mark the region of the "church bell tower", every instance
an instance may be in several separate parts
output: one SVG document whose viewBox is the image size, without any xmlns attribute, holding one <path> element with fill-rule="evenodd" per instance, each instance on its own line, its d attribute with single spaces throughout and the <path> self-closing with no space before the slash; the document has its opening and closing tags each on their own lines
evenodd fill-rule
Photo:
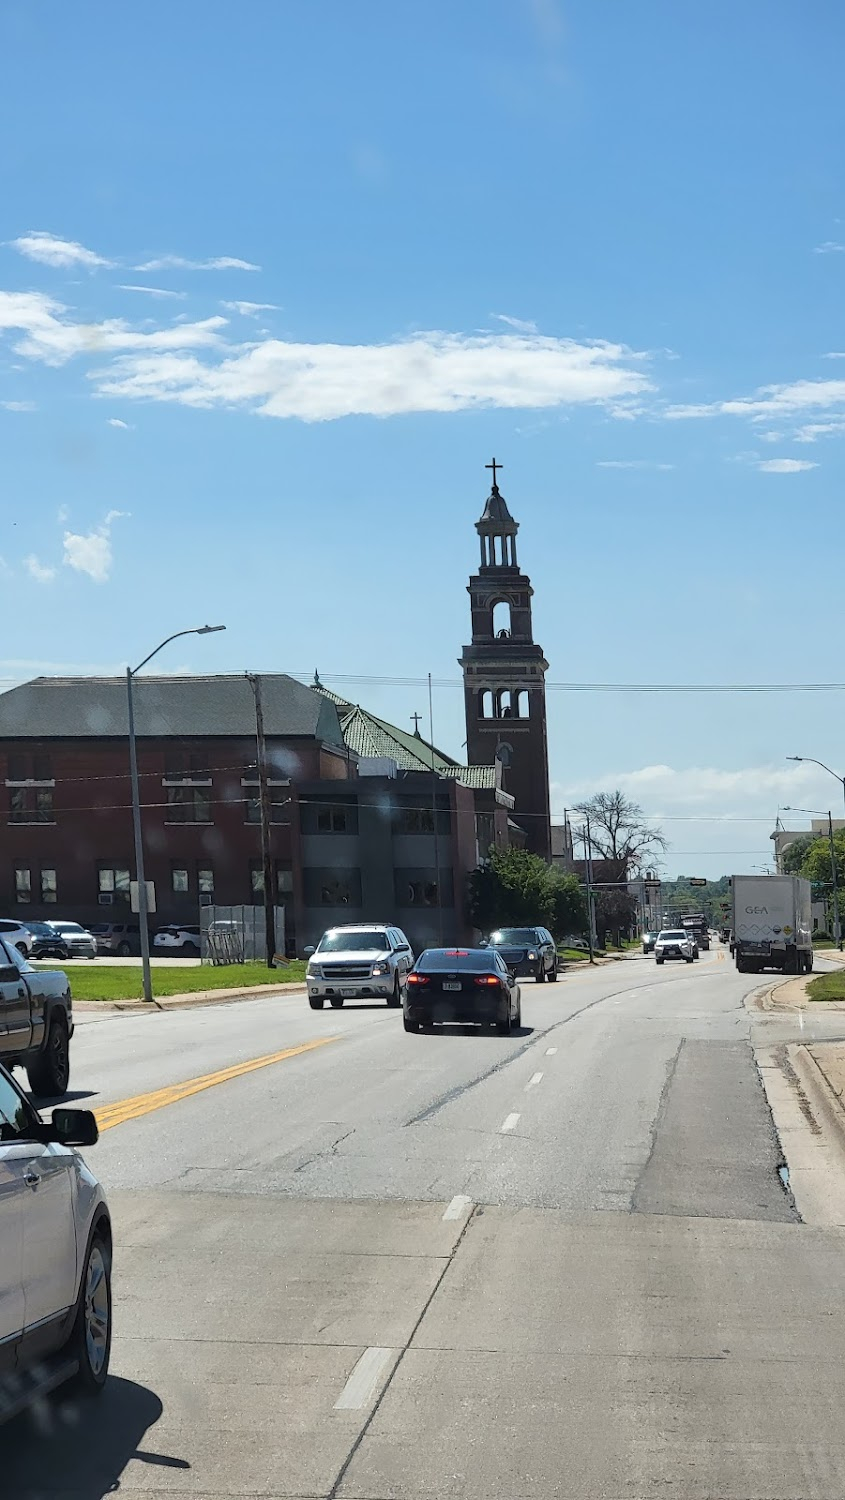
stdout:
<svg viewBox="0 0 845 1500">
<path fill-rule="evenodd" d="M 550 805 L 545 692 L 545 674 L 548 668 L 542 648 L 533 641 L 530 579 L 518 568 L 516 544 L 518 527 L 497 484 L 498 463 L 493 459 L 491 492 L 476 527 L 480 540 L 480 567 L 467 584 L 471 602 L 472 642 L 463 648 L 460 664 L 464 675 L 468 764 L 489 765 L 498 757 L 505 768 L 504 787 L 515 799 L 513 818 L 525 831 L 527 848 L 548 860 L 551 856 Z"/>
</svg>

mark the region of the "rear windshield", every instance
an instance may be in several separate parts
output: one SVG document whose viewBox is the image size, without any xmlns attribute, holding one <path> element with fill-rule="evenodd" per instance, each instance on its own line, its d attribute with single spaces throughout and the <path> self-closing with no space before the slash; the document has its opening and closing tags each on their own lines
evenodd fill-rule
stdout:
<svg viewBox="0 0 845 1500">
<path fill-rule="evenodd" d="M 326 932 L 316 950 L 321 953 L 372 950 L 387 951 L 390 945 L 386 933 L 375 930 L 348 931 L 338 930 Z"/>
<path fill-rule="evenodd" d="M 492 959 L 484 950 L 456 950 L 430 949 L 422 954 L 416 966 L 419 971 L 448 971 L 452 972 L 460 970 L 477 971 L 490 971 Z"/>
<path fill-rule="evenodd" d="M 495 946 L 521 945 L 538 943 L 537 930 L 524 928 L 506 928 L 492 932 L 489 942 Z"/>
</svg>

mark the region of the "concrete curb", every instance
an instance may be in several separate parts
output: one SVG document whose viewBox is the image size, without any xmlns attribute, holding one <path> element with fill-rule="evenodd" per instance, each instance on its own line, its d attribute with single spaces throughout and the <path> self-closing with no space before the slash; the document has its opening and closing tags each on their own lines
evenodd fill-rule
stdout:
<svg viewBox="0 0 845 1500">
<path fill-rule="evenodd" d="M 278 997 L 285 994 L 306 994 L 305 983 L 291 982 L 286 984 L 269 985 L 258 988 L 250 987 L 192 992 L 155 999 L 152 1005 L 140 999 L 132 999 L 109 1001 L 96 1001 L 74 1000 L 73 1009 L 81 1014 L 101 1014 L 111 1012 L 137 1012 L 142 1014 L 228 1002 L 235 1000 L 258 1000 Z"/>
<path fill-rule="evenodd" d="M 797 1044 L 787 1047 L 787 1055 L 806 1093 L 817 1113 L 823 1116 L 826 1123 L 832 1130 L 838 1147 L 843 1157 L 842 1167 L 845 1171 L 845 1109 L 839 1096 L 835 1093 L 822 1068 L 807 1045 Z M 813 1043 L 813 1048 L 824 1047 L 826 1043 Z"/>
</svg>

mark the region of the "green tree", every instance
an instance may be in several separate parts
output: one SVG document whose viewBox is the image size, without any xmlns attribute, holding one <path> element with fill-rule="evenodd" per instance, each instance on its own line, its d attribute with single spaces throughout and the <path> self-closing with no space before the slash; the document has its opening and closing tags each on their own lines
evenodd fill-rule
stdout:
<svg viewBox="0 0 845 1500">
<path fill-rule="evenodd" d="M 832 878 L 829 837 L 825 836 L 813 836 L 801 862 L 799 874 L 817 884 L 830 886 Z M 842 891 L 845 886 L 845 828 L 834 832 L 833 839 L 838 888 Z"/>
<path fill-rule="evenodd" d="M 500 926 L 541 924 L 548 927 L 556 938 L 586 929 L 586 914 L 581 886 L 575 876 L 565 875 L 546 864 L 541 858 L 522 849 L 507 848 L 491 851 L 489 861 L 470 873 L 468 880 L 468 902 L 471 921 L 485 935 Z"/>
<path fill-rule="evenodd" d="M 803 862 L 812 846 L 817 841 L 818 835 L 807 833 L 797 837 L 782 850 L 781 861 L 784 873 L 791 874 L 801 874 Z"/>
</svg>

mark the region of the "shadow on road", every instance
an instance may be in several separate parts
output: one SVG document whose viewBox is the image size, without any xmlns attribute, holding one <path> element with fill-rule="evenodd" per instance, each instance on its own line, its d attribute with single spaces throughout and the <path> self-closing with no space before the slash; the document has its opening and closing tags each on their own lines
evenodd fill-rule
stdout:
<svg viewBox="0 0 845 1500">
<path fill-rule="evenodd" d="M 110 1378 L 100 1399 L 79 1401 L 60 1392 L 0 1430 L 0 1492 L 17 1500 L 47 1500 L 72 1493 L 74 1500 L 100 1500 L 121 1490 L 121 1477 L 132 1458 L 151 1467 L 139 1487 L 152 1490 L 160 1487 L 160 1468 L 186 1470 L 191 1467 L 184 1459 L 140 1449 L 141 1440 L 162 1415 L 162 1402 L 151 1390 L 122 1378 Z"/>
</svg>

